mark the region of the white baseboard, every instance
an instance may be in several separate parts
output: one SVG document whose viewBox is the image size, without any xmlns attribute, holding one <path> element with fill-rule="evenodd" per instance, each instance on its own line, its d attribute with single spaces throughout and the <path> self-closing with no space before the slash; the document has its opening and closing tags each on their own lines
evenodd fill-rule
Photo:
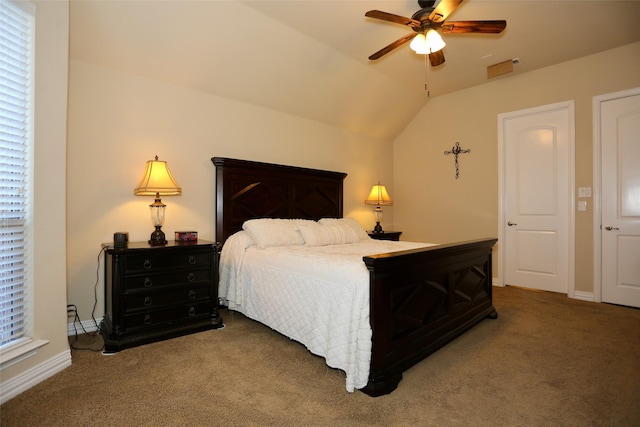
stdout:
<svg viewBox="0 0 640 427">
<path fill-rule="evenodd" d="M 99 318 L 94 321 L 93 319 L 81 321 L 80 323 L 76 322 L 75 321 L 75 325 L 73 322 L 68 323 L 68 336 L 76 336 L 76 330 L 78 335 L 85 333 L 85 331 L 88 333 L 94 332 L 98 330 L 97 324 L 99 326 L 103 318 Z"/>
<path fill-rule="evenodd" d="M 573 296 L 574 299 L 582 300 L 584 301 L 595 302 L 595 298 L 593 292 L 578 291 L 574 291 Z"/>
<path fill-rule="evenodd" d="M 568 295 L 569 298 L 575 299 L 592 302 L 595 302 L 595 297 L 593 293 L 591 292 L 579 291 L 575 291 L 574 290 L 573 295 Z M 502 285 L 498 284 L 498 279 L 494 277 L 493 279 L 492 277 L 492 285 L 495 286 L 500 287 L 504 287 L 504 285 Z"/>
<path fill-rule="evenodd" d="M 52 376 L 71 366 L 71 350 L 67 350 L 5 382 L 0 382 L 0 389 L 3 391 L 0 394 L 0 404 L 3 404 L 23 392 Z"/>
</svg>

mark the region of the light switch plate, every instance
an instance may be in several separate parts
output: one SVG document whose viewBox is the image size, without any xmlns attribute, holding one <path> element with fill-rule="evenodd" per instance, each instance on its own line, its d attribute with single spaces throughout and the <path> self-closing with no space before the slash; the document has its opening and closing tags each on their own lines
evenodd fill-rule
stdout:
<svg viewBox="0 0 640 427">
<path fill-rule="evenodd" d="M 587 202 L 585 201 L 578 201 L 578 211 L 586 211 L 587 209 Z"/>
<path fill-rule="evenodd" d="M 578 190 L 578 196 L 581 197 L 591 197 L 591 187 L 580 187 Z"/>
</svg>

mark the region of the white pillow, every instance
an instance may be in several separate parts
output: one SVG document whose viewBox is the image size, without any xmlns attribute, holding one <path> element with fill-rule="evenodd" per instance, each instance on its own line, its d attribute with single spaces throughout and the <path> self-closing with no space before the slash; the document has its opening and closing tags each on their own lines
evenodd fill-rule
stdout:
<svg viewBox="0 0 640 427">
<path fill-rule="evenodd" d="M 303 245 L 305 242 L 298 228 L 298 222 L 307 222 L 302 220 L 261 218 L 262 219 L 254 219 L 246 221 L 243 225 L 243 230 L 247 232 L 257 247 L 262 248 L 277 246 Z"/>
<path fill-rule="evenodd" d="M 353 231 L 356 237 L 356 241 L 366 240 L 370 238 L 368 234 L 360 224 L 354 218 L 348 217 L 346 218 L 324 218 L 319 220 L 319 223 L 323 225 L 335 225 L 347 228 Z"/>
<path fill-rule="evenodd" d="M 355 233 L 349 228 L 330 224 L 328 225 L 311 222 L 309 223 L 300 223 L 299 228 L 306 245 L 311 246 L 320 246 L 346 244 L 355 243 L 359 241 Z"/>
</svg>

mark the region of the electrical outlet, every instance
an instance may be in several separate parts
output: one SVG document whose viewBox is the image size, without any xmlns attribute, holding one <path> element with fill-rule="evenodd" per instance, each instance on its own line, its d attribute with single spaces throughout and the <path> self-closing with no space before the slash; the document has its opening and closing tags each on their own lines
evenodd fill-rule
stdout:
<svg viewBox="0 0 640 427">
<path fill-rule="evenodd" d="M 578 211 L 586 211 L 587 209 L 587 201 L 579 201 L 578 204 Z"/>
</svg>

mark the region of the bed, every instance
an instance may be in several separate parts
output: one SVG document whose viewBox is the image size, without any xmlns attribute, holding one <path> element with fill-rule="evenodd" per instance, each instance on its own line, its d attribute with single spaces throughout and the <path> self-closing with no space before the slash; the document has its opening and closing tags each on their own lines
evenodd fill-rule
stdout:
<svg viewBox="0 0 640 427">
<path fill-rule="evenodd" d="M 306 287 L 314 292 L 337 286 L 338 275 L 348 276 L 328 266 L 341 250 L 347 252 L 358 267 L 349 266 L 359 278 L 353 280 L 356 296 L 348 303 L 330 294 L 313 294 L 311 306 L 291 297 L 287 292 L 303 292 L 304 286 L 289 285 L 286 291 L 258 286 L 245 288 L 239 297 L 222 282 L 220 295 L 224 301 L 232 300 L 230 309 L 238 311 L 305 345 L 313 353 L 324 357 L 328 365 L 346 371 L 348 392 L 356 388 L 371 396 L 380 396 L 394 391 L 402 378 L 403 372 L 486 318 L 498 318 L 492 303 L 491 270 L 491 255 L 496 239 L 488 238 L 471 241 L 434 245 L 405 242 L 374 241 L 370 239 L 334 246 L 318 245 L 313 249 L 320 252 L 304 254 L 314 267 L 304 268 L 299 263 L 297 274 L 307 277 Z M 244 227 L 260 218 L 305 221 L 304 227 L 326 222 L 335 221 L 343 217 L 343 187 L 344 173 L 218 157 L 211 159 L 216 169 L 216 238 L 223 254 L 248 248 Z M 296 265 L 290 252 L 302 251 L 301 246 L 269 248 L 271 262 L 261 261 L 247 250 L 242 262 L 242 269 L 250 261 L 271 274 L 282 268 L 275 262 Z M 300 318 L 310 318 L 314 329 L 320 329 L 330 342 L 346 335 L 348 348 L 343 349 L 344 343 L 331 343 L 328 353 L 326 345 L 290 329 L 289 323 L 295 324 Z M 335 270 L 331 275 L 315 278 L 306 273 L 314 268 L 320 271 Z M 314 311 L 316 306 L 329 306 L 333 311 L 319 315 Z M 358 255 L 357 248 L 361 244 L 374 254 Z M 222 274 L 228 275 L 236 266 L 221 265 Z M 248 282 L 260 282 L 263 276 L 258 275 Z M 346 310 L 338 309 L 342 304 L 352 308 Z M 248 277 L 252 277 L 248 271 L 238 270 Z M 341 226 L 349 219 L 341 219 Z M 288 279 L 274 282 L 287 283 Z"/>
</svg>

